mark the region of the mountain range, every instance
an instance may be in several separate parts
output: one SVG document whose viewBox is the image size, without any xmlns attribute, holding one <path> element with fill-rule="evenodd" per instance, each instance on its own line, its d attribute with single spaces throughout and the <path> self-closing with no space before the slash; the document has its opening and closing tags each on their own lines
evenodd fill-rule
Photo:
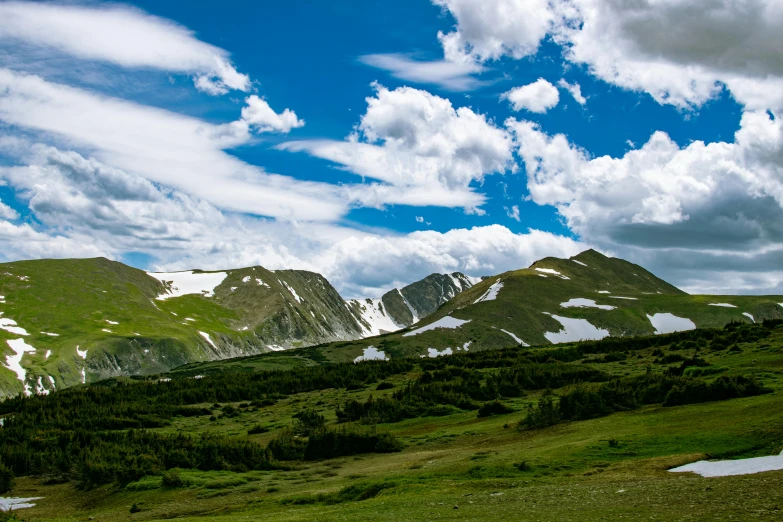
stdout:
<svg viewBox="0 0 783 522">
<path fill-rule="evenodd" d="M 186 365 L 197 367 L 224 359 L 263 358 L 265 353 L 286 351 L 264 361 L 281 361 L 281 356 L 303 360 L 313 356 L 328 361 L 379 359 L 407 356 L 435 357 L 460 351 L 555 343 L 615 336 L 643 335 L 708 326 L 721 326 L 729 322 L 783 318 L 783 297 L 689 295 L 638 266 L 589 250 L 570 259 L 544 258 L 527 268 L 480 279 L 458 273 L 433 275 L 377 298 L 344 300 L 326 278 L 313 272 L 294 270 L 268 270 L 259 266 L 232 270 L 149 273 L 104 258 L 20 261 L 0 265 L 0 341 L 4 346 L 5 362 L 0 369 L 0 395 L 41 393 L 110 377 L 159 374 Z"/>
</svg>

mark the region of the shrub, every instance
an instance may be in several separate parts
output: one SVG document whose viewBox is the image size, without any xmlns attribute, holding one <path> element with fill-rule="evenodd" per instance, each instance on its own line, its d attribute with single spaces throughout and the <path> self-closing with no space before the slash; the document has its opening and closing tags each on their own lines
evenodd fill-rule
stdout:
<svg viewBox="0 0 783 522">
<path fill-rule="evenodd" d="M 162 486 L 170 488 L 176 488 L 183 487 L 185 484 L 184 480 L 181 478 L 179 469 L 172 469 L 167 471 L 162 474 Z"/>
<path fill-rule="evenodd" d="M 484 417 L 488 417 L 494 415 L 500 415 L 505 414 L 512 413 L 514 410 L 497 400 L 485 403 L 479 408 L 477 416 L 480 418 Z"/>
<path fill-rule="evenodd" d="M 551 390 L 547 390 L 543 395 L 536 406 L 529 406 L 527 415 L 520 423 L 520 428 L 534 428 L 532 429 L 542 428 L 554 425 L 560 421 L 560 411 L 559 406 L 555 401 L 555 397 Z"/>
<path fill-rule="evenodd" d="M 15 483 L 15 475 L 11 469 L 4 465 L 5 464 L 0 463 L 0 493 L 6 493 L 10 491 L 14 487 Z"/>
<path fill-rule="evenodd" d="M 376 390 L 380 391 L 394 388 L 394 384 L 384 381 L 382 382 L 381 382 L 376 386 Z"/>
<path fill-rule="evenodd" d="M 256 425 L 252 427 L 247 431 L 248 435 L 261 434 L 270 431 L 269 428 L 256 424 L 258 425 Z"/>
<path fill-rule="evenodd" d="M 314 409 L 306 409 L 294 415 L 294 422 L 293 429 L 296 434 L 302 436 L 308 436 L 314 432 L 322 429 L 325 425 L 325 417 L 321 415 Z"/>
</svg>

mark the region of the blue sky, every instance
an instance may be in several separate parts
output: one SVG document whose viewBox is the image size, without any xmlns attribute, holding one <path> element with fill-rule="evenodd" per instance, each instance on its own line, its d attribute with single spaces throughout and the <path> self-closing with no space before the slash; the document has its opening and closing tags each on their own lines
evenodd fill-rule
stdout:
<svg viewBox="0 0 783 522">
<path fill-rule="evenodd" d="M 103 3 L 1 2 L 0 12 L 0 70 L 0 255 L 6 259 L 103 255 L 146 269 L 223 268 L 250 264 L 309 269 L 324 273 L 347 296 L 369 295 L 431 273 L 460 270 L 475 276 L 518 268 L 546 255 L 566 256 L 591 247 L 638 262 L 688 290 L 721 293 L 781 291 L 782 138 L 779 119 L 783 67 L 777 58 L 783 14 L 773 1 L 758 1 L 740 12 L 733 3 L 673 0 L 663 7 L 647 1 L 630 10 L 602 0 L 531 1 L 499 0 L 405 0 L 397 2 L 163 2 Z M 512 108 L 512 92 L 538 82 L 544 90 L 515 91 L 525 101 Z M 569 93 L 568 85 L 579 87 L 583 100 Z M 664 35 L 657 24 L 668 21 Z"/>
</svg>

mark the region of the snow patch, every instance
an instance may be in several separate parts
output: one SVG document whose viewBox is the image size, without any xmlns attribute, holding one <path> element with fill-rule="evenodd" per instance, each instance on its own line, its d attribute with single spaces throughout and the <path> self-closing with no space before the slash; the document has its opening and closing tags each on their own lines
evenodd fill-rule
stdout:
<svg viewBox="0 0 783 522">
<path fill-rule="evenodd" d="M 108 333 L 112 333 L 112 331 L 108 329 L 104 328 L 103 330 L 102 328 L 102 331 Z"/>
<path fill-rule="evenodd" d="M 51 355 L 52 351 L 51 350 L 47 350 L 45 354 L 45 360 L 48 360 Z"/>
<path fill-rule="evenodd" d="M 296 301 L 300 304 L 302 303 L 302 299 L 300 297 L 296 292 L 289 284 L 284 281 L 281 281 L 282 285 L 290 292 Z"/>
<path fill-rule="evenodd" d="M 470 320 L 462 320 L 454 318 L 450 316 L 446 316 L 428 325 L 424 326 L 403 334 L 404 338 L 415 335 L 438 328 L 445 328 L 454 329 L 470 322 Z"/>
<path fill-rule="evenodd" d="M 20 498 L 16 497 L 0 497 L 0 511 L 10 511 L 14 510 L 28 508 L 36 506 L 32 501 L 39 500 L 45 497 Z"/>
<path fill-rule="evenodd" d="M 111 325 L 117 325 L 120 323 L 113 321 L 107 319 L 106 322 Z"/>
<path fill-rule="evenodd" d="M 489 288 L 481 297 L 476 300 L 473 304 L 486 301 L 496 300 L 499 292 L 503 288 L 504 284 L 501 280 L 497 280 L 494 284 L 492 284 Z"/>
<path fill-rule="evenodd" d="M 250 276 L 246 276 L 242 278 L 242 283 L 246 283 L 250 281 L 251 277 Z"/>
<path fill-rule="evenodd" d="M 612 310 L 616 308 L 616 307 L 609 305 L 601 305 L 597 304 L 594 300 L 583 298 L 573 298 L 566 302 L 560 303 L 560 306 L 564 308 L 577 307 L 592 308 L 596 308 L 604 310 Z"/>
<path fill-rule="evenodd" d="M 363 354 L 359 356 L 354 359 L 354 364 L 362 361 L 377 360 L 388 361 L 389 359 L 386 355 L 384 351 L 377 350 L 373 345 L 363 349 Z"/>
<path fill-rule="evenodd" d="M 270 286 L 261 279 L 259 278 L 255 278 L 255 280 L 259 286 L 265 287 L 267 288 L 271 288 Z"/>
<path fill-rule="evenodd" d="M 358 315 L 364 322 L 358 321 L 363 330 L 363 337 L 369 337 L 379 335 L 386 332 L 393 332 L 399 330 L 405 326 L 398 324 L 386 313 L 382 300 L 377 298 L 375 299 L 353 300 L 354 305 L 353 309 L 359 311 Z M 365 323 L 370 326 L 368 327 L 364 324 Z"/>
<path fill-rule="evenodd" d="M 209 334 L 205 332 L 199 331 L 198 333 L 213 347 L 217 349 L 217 347 L 213 341 L 212 340 Z"/>
<path fill-rule="evenodd" d="M 671 472 L 677 473 L 686 472 L 692 472 L 705 477 L 719 477 L 752 474 L 771 471 L 783 470 L 783 451 L 780 455 L 733 460 L 713 461 L 700 461 L 668 470 Z"/>
<path fill-rule="evenodd" d="M 547 315 L 558 321 L 564 328 L 558 332 L 545 332 L 544 336 L 553 344 L 586 340 L 599 340 L 609 336 L 610 334 L 608 330 L 597 328 L 590 323 L 585 319 L 581 319 L 567 318 L 544 312 Z"/>
<path fill-rule="evenodd" d="M 273 351 L 284 351 L 285 349 L 284 347 L 277 345 L 267 345 L 267 349 L 268 348 Z"/>
<path fill-rule="evenodd" d="M 553 269 L 545 268 L 535 268 L 536 271 L 548 274 L 555 275 L 565 280 L 569 280 L 570 278 Z"/>
<path fill-rule="evenodd" d="M 469 347 L 472 343 L 472 341 L 467 341 L 469 342 L 464 343 L 462 347 L 458 347 L 457 350 L 468 351 L 469 351 Z"/>
<path fill-rule="evenodd" d="M 747 317 L 754 323 L 756 322 L 754 318 L 754 316 L 747 312 L 743 312 L 745 313 L 741 314 Z"/>
<path fill-rule="evenodd" d="M 0 328 L 14 334 L 26 336 L 30 334 L 23 328 L 18 326 L 16 321 L 9 318 L 0 317 Z M 4 315 L 0 311 L 0 316 Z"/>
<path fill-rule="evenodd" d="M 734 305 L 729 303 L 709 303 L 709 306 L 723 307 L 730 308 L 738 308 Z"/>
<path fill-rule="evenodd" d="M 633 297 L 615 296 L 609 296 L 607 297 L 615 299 L 632 300 L 638 300 L 638 298 Z"/>
<path fill-rule="evenodd" d="M 663 334 L 696 329 L 696 325 L 690 319 L 678 317 L 670 313 L 657 313 L 651 316 L 647 314 L 647 317 L 656 330 L 655 334 Z"/>
<path fill-rule="evenodd" d="M 575 259 L 572 259 L 572 261 L 576 263 L 585 267 L 587 267 L 589 266 L 584 263 Z"/>
<path fill-rule="evenodd" d="M 78 345 L 77 344 L 76 349 L 77 355 L 86 360 L 88 350 L 83 350 L 85 351 L 80 350 Z"/>
<path fill-rule="evenodd" d="M 453 353 L 452 348 L 445 348 L 444 350 L 440 351 L 434 348 L 427 348 L 428 352 L 425 357 L 434 358 L 446 355 L 452 355 Z M 422 355 L 420 357 L 424 359 L 425 355 Z"/>
<path fill-rule="evenodd" d="M 25 395 L 29 396 L 32 394 L 30 386 L 25 383 L 26 375 L 26 370 L 21 365 L 21 361 L 25 353 L 29 353 L 34 354 L 37 350 L 32 346 L 28 344 L 21 338 L 20 339 L 10 340 L 6 341 L 9 346 L 16 354 L 6 356 L 6 363 L 5 367 L 15 373 L 16 373 L 18 379 L 23 383 Z"/>
<path fill-rule="evenodd" d="M 527 346 L 530 346 L 514 334 L 508 331 L 503 329 L 499 329 L 499 330 L 512 337 L 517 343 L 527 347 Z"/>
<path fill-rule="evenodd" d="M 59 337 L 59 334 L 55 333 L 47 332 L 42 332 L 44 331 L 40 332 L 43 335 L 45 335 L 53 337 Z"/>
<path fill-rule="evenodd" d="M 214 289 L 221 284 L 227 276 L 227 272 L 216 272 L 212 273 L 202 272 L 185 271 L 181 272 L 159 273 L 147 272 L 150 276 L 155 278 L 162 282 L 166 288 L 166 292 L 155 299 L 162 300 L 174 297 L 191 294 L 201 294 L 208 298 L 214 296 Z"/>
<path fill-rule="evenodd" d="M 185 320 L 183 321 L 187 321 L 194 322 L 195 320 L 195 319 L 187 317 L 183 319 Z"/>
<path fill-rule="evenodd" d="M 598 290 L 597 293 L 604 294 L 608 294 L 612 292 L 605 290 L 604 290 Z"/>
</svg>

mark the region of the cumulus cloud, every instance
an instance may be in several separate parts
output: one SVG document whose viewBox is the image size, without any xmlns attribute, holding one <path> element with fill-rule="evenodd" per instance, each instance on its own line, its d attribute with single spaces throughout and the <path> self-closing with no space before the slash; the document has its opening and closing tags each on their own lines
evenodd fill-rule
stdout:
<svg viewBox="0 0 783 522">
<path fill-rule="evenodd" d="M 502 94 L 500 99 L 509 101 L 514 111 L 526 110 L 536 113 L 545 113 L 550 109 L 556 106 L 559 101 L 559 92 L 557 88 L 545 79 L 539 78 L 536 82 L 526 85 L 514 88 Z"/>
<path fill-rule="evenodd" d="M 193 75 L 196 88 L 213 95 L 223 94 L 231 90 L 248 91 L 251 87 L 249 77 L 238 72 L 230 62 L 228 52 L 197 39 L 192 31 L 169 20 L 153 16 L 134 8 L 119 5 L 85 6 L 35 2 L 21 2 L 11 1 L 0 3 L 0 40 L 24 42 L 26 44 L 73 56 L 79 59 L 106 62 L 128 68 L 151 69 Z"/>
<path fill-rule="evenodd" d="M 504 207 L 504 209 L 508 217 L 517 221 L 520 221 L 520 214 L 519 207 L 516 205 L 510 207 Z"/>
<path fill-rule="evenodd" d="M 14 220 L 18 218 L 19 214 L 12 208 L 5 204 L 0 199 L 0 218 L 8 220 Z"/>
<path fill-rule="evenodd" d="M 346 212 L 347 204 L 338 187 L 330 184 L 299 181 L 290 177 L 270 174 L 223 151 L 247 142 L 250 138 L 247 129 L 253 125 L 276 126 L 281 130 L 300 121 L 291 113 L 283 113 L 277 121 L 269 110 L 260 116 L 256 110 L 245 113 L 251 120 L 241 119 L 230 124 L 216 125 L 191 117 L 114 98 L 109 98 L 84 90 L 46 81 L 38 77 L 0 69 L 0 120 L 18 127 L 44 133 L 71 146 L 89 150 L 99 160 L 116 168 L 142 175 L 148 179 L 199 197 L 223 209 L 287 219 L 320 220 L 335 220 Z"/>
<path fill-rule="evenodd" d="M 564 79 L 558 81 L 558 86 L 568 91 L 577 103 L 581 105 L 585 105 L 587 100 L 582 94 L 581 90 L 581 86 L 576 82 L 572 84 L 568 82 Z"/>
<path fill-rule="evenodd" d="M 433 205 L 456 207 L 477 207 L 484 202 L 484 196 L 475 192 L 469 185 L 487 175 L 514 169 L 511 138 L 505 129 L 497 127 L 492 121 L 466 107 L 454 108 L 450 101 L 422 90 L 404 87 L 393 90 L 377 85 L 375 97 L 367 98 L 368 106 L 354 133 L 346 141 L 320 140 L 288 142 L 279 147 L 284 150 L 304 152 L 337 163 L 353 173 L 382 182 L 347 187 L 352 199 L 367 204 L 401 203 L 418 206 Z"/>
<path fill-rule="evenodd" d="M 608 156 L 594 158 L 562 135 L 548 136 L 534 123 L 509 120 L 508 125 L 514 132 L 527 173 L 531 200 L 539 204 L 555 206 L 573 231 L 589 243 L 634 259 L 657 259 L 652 266 L 664 275 L 671 274 L 674 267 L 684 263 L 683 258 L 706 260 L 724 271 L 747 272 L 757 259 L 777 259 L 783 250 L 783 124 L 766 112 L 745 112 L 733 143 L 722 142 L 707 144 L 697 141 L 681 148 L 662 132 L 655 132 L 646 144 L 616 159 Z M 710 284 L 698 278 L 712 277 L 711 273 L 695 271 L 689 275 L 677 274 L 694 288 L 706 288 Z M 766 265 L 765 269 L 782 277 L 779 265 Z"/>
</svg>

